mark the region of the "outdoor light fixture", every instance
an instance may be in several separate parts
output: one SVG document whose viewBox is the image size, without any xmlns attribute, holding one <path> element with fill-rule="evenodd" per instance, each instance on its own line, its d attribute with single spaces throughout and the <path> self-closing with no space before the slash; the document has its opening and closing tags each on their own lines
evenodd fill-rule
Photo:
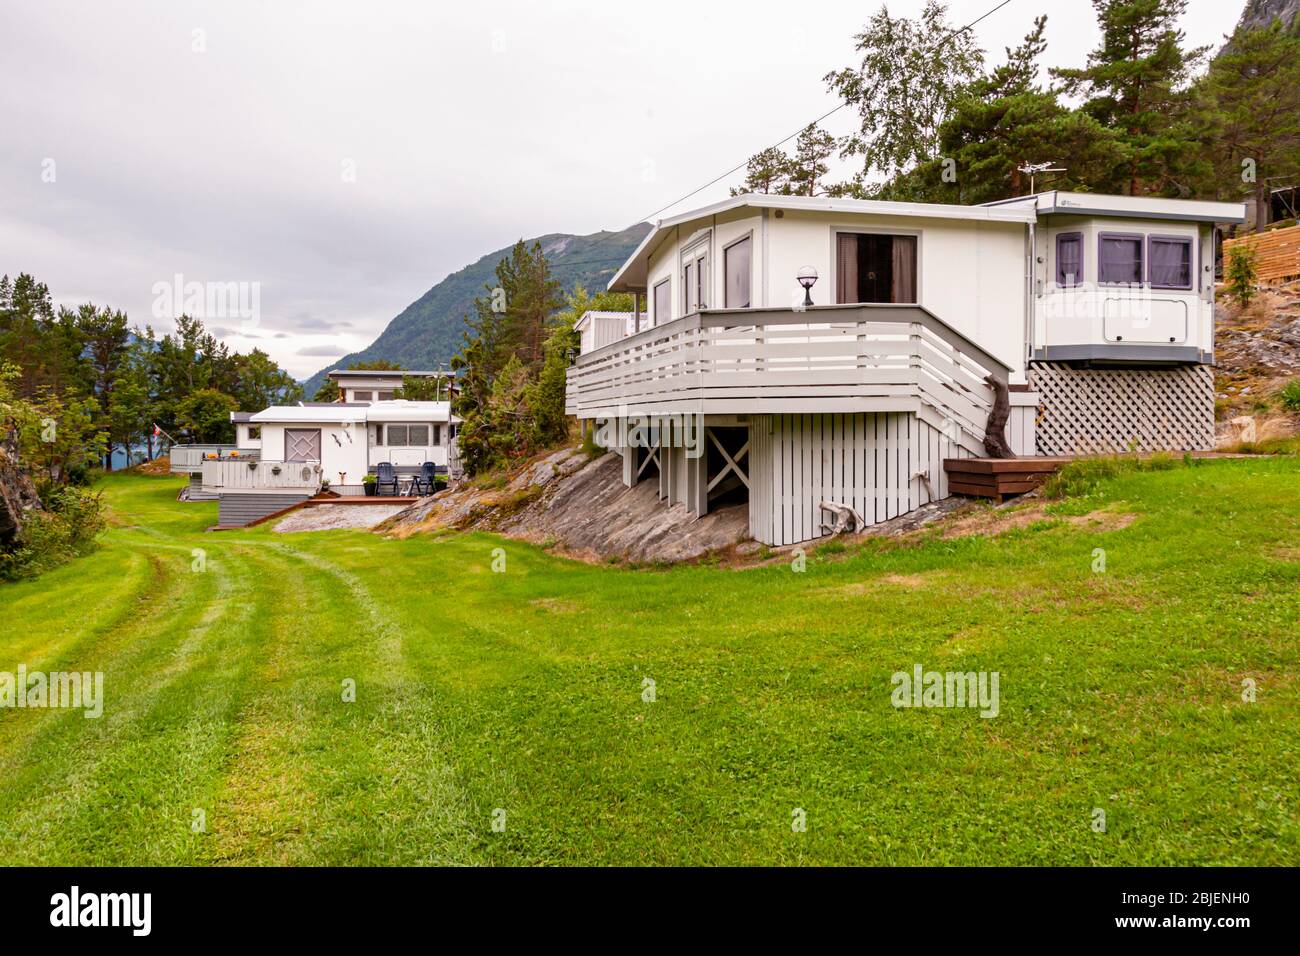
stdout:
<svg viewBox="0 0 1300 956">
<path fill-rule="evenodd" d="M 811 296 L 810 290 L 817 280 L 818 276 L 817 270 L 810 265 L 800 268 L 796 276 L 797 282 L 802 286 L 805 291 L 805 297 L 802 303 L 803 307 L 810 307 L 814 305 Z"/>
</svg>

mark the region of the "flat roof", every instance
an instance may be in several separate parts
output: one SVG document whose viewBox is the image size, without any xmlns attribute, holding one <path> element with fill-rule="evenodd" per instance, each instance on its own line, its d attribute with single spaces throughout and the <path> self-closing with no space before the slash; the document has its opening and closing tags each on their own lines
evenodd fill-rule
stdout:
<svg viewBox="0 0 1300 956">
<path fill-rule="evenodd" d="M 1245 205 L 1236 203 L 1052 191 L 974 206 L 835 198 L 745 194 L 654 222 L 651 230 L 607 284 L 610 291 L 646 292 L 648 259 L 666 232 L 682 224 L 741 208 L 829 212 L 845 214 L 978 221 L 1032 223 L 1041 215 L 1066 214 L 1231 223 L 1245 222 Z"/>
<path fill-rule="evenodd" d="M 378 422 L 438 422 L 451 420 L 450 402 L 433 402 L 393 400 L 366 404 L 352 404 L 334 403 L 319 405 L 272 406 L 250 416 L 249 421 L 253 423 L 285 423 L 330 424 Z"/>
<path fill-rule="evenodd" d="M 999 208 L 1025 207 L 1035 209 L 1038 215 L 1065 214 L 1117 218 L 1135 218 L 1241 224 L 1245 222 L 1245 203 L 1142 196 L 1129 196 L 1059 191 L 1054 190 L 987 204 Z"/>
<path fill-rule="evenodd" d="M 332 370 L 326 373 L 326 377 L 330 378 L 341 377 L 381 378 L 388 377 L 404 377 L 408 376 L 419 378 L 444 377 L 454 377 L 454 372 L 448 371 L 408 370 L 349 370 Z"/>
<path fill-rule="evenodd" d="M 610 291 L 646 291 L 648 257 L 664 233 L 684 223 L 741 208 L 769 209 L 908 217 L 1028 223 L 1036 219 L 1033 207 L 1002 207 L 864 200 L 829 197 L 787 196 L 751 193 L 735 196 L 717 203 L 654 222 L 652 229 L 607 285 Z"/>
</svg>

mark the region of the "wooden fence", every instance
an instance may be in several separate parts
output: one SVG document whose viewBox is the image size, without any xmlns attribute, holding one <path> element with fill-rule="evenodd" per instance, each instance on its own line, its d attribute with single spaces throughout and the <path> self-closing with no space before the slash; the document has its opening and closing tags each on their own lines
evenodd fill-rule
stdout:
<svg viewBox="0 0 1300 956">
<path fill-rule="evenodd" d="M 1258 278 L 1262 282 L 1275 282 L 1300 277 L 1300 225 L 1248 235 L 1235 239 L 1226 239 L 1223 244 L 1225 260 L 1232 249 L 1239 246 L 1254 249 L 1257 255 Z"/>
</svg>

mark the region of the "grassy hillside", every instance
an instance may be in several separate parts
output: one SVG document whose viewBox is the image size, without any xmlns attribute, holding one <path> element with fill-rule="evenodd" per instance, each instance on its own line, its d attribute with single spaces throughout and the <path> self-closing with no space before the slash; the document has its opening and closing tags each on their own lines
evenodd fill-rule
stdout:
<svg viewBox="0 0 1300 956">
<path fill-rule="evenodd" d="M 405 368 L 418 369 L 435 368 L 460 350 L 463 317 L 472 310 L 473 299 L 483 294 L 484 285 L 495 285 L 494 270 L 499 261 L 509 255 L 509 247 L 488 254 L 436 284 L 391 321 L 382 334 L 367 349 L 345 356 L 309 378 L 306 383 L 307 396 L 313 395 L 328 369 L 347 367 L 351 362 L 384 359 L 400 363 Z M 650 229 L 649 224 L 641 223 L 619 232 L 604 231 L 584 236 L 550 234 L 531 241 L 541 242 L 555 274 L 567 292 L 581 281 L 591 292 L 601 290 Z"/>
<path fill-rule="evenodd" d="M 103 670 L 107 696 L 101 720 L 57 710 L 0 710 L 0 854 L 13 864 L 393 863 L 1300 864 L 1295 768 L 1300 760 L 1300 512 L 1295 503 L 1300 461 L 1289 459 L 1220 461 L 1103 481 L 1091 497 L 1001 536 L 875 543 L 860 552 L 812 551 L 803 574 L 784 564 L 743 571 L 704 566 L 642 571 L 569 563 L 527 546 L 478 535 L 393 541 L 359 531 L 280 536 L 265 528 L 205 535 L 216 506 L 174 502 L 178 480 L 122 475 L 104 482 L 116 520 L 100 551 L 35 582 L 3 586 L 2 668 Z M 899 710 L 891 706 L 891 674 L 917 665 L 1000 673 L 999 716 L 962 709 Z M 1256 681 L 1256 702 L 1242 701 L 1243 679 Z M 356 681 L 356 702 L 342 701 L 343 681 Z M 791 830 L 796 809 L 806 812 L 806 833 Z M 1106 811 L 1106 833 L 1093 830 L 1096 808 Z M 1106 550 L 1106 572 L 1094 572 L 1097 547 Z M 193 833 L 194 810 L 203 810 L 206 832 Z M 1077 520 L 1095 508 L 1107 521 Z"/>
</svg>

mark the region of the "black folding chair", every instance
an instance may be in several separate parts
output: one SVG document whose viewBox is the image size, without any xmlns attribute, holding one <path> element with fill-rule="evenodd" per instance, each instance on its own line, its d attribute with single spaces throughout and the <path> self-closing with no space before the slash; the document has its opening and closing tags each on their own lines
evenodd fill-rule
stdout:
<svg viewBox="0 0 1300 956">
<path fill-rule="evenodd" d="M 436 491 L 435 482 L 436 465 L 432 462 L 426 461 L 421 465 L 421 472 L 412 480 L 416 495 L 431 495 Z"/>
<path fill-rule="evenodd" d="M 398 479 L 393 465 L 389 462 L 380 462 L 377 466 L 377 485 L 376 492 L 377 496 L 384 496 L 386 487 L 391 489 L 390 495 L 398 496 Z"/>
</svg>

